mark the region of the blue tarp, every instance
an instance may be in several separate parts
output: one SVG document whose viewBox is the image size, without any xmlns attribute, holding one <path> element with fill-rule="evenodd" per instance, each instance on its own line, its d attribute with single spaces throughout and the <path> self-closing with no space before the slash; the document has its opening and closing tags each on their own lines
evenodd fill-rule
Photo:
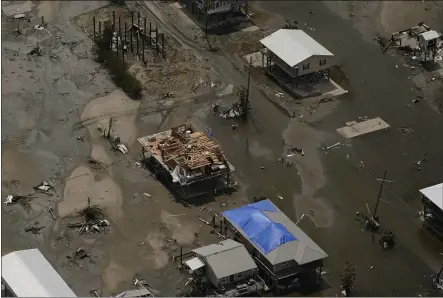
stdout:
<svg viewBox="0 0 443 298">
<path fill-rule="evenodd" d="M 263 211 L 272 212 L 281 212 L 268 200 L 264 200 L 259 202 L 223 212 L 224 217 L 228 219 L 232 223 L 239 229 L 243 231 L 246 235 L 248 239 L 261 249 L 264 254 L 268 254 L 283 244 L 289 242 L 297 240 L 281 223 L 273 222 Z"/>
</svg>

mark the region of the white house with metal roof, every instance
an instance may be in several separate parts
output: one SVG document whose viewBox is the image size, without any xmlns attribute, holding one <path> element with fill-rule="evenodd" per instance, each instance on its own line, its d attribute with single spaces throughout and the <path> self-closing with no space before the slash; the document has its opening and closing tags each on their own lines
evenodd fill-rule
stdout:
<svg viewBox="0 0 443 298">
<path fill-rule="evenodd" d="M 423 214 L 426 226 L 430 228 L 439 234 L 443 235 L 443 183 L 438 184 L 421 189 L 420 192 L 422 194 L 423 210 Z"/>
<path fill-rule="evenodd" d="M 262 67 L 271 75 L 292 90 L 301 82 L 306 84 L 317 83 L 322 76 L 329 76 L 331 66 L 336 64 L 335 56 L 327 49 L 302 30 L 294 29 L 281 29 L 260 40 L 263 47 L 262 52 Z"/>
<path fill-rule="evenodd" d="M 224 287 L 228 287 L 232 284 L 247 280 L 253 277 L 255 272 L 257 271 L 257 266 L 243 244 L 237 242 L 230 239 L 227 239 L 219 243 L 206 246 L 195 249 L 192 251 L 197 257 L 197 259 L 192 259 L 185 263 L 192 269 L 197 270 L 203 267 L 205 268 L 206 276 L 215 288 Z"/>
<path fill-rule="evenodd" d="M 31 249 L 12 252 L 3 256 L 1 260 L 2 266 L 2 283 L 5 287 L 5 295 L 11 297 L 77 297 L 67 284 L 41 253 L 38 249 Z"/>
<path fill-rule="evenodd" d="M 290 286 L 297 279 L 300 283 L 313 284 L 317 284 L 320 280 L 320 274 L 323 261 L 328 255 L 307 235 L 303 231 L 269 200 L 264 200 L 259 202 L 223 212 L 225 222 L 230 229 L 234 231 L 235 239 L 244 244 L 246 248 L 254 258 L 260 270 L 266 277 L 267 282 L 272 286 L 277 286 L 281 287 Z"/>
<path fill-rule="evenodd" d="M 270 60 L 284 70 L 292 77 L 296 77 L 311 73 L 329 69 L 335 62 L 334 55 L 328 50 L 302 30 L 294 29 L 281 29 L 268 36 L 259 41 L 265 48 L 265 55 L 272 59 Z"/>
</svg>

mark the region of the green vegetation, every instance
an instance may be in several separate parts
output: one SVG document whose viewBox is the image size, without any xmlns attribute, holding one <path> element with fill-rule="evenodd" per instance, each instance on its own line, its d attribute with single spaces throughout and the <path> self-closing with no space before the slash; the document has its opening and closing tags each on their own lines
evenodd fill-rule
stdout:
<svg viewBox="0 0 443 298">
<path fill-rule="evenodd" d="M 106 67 L 110 73 L 113 81 L 119 87 L 132 99 L 140 99 L 141 96 L 142 86 L 138 79 L 129 72 L 127 63 L 121 58 L 117 52 L 112 51 L 110 46 L 112 41 L 113 33 L 111 25 L 109 23 L 105 25 L 102 36 L 96 39 L 96 61 L 100 63 Z"/>
</svg>

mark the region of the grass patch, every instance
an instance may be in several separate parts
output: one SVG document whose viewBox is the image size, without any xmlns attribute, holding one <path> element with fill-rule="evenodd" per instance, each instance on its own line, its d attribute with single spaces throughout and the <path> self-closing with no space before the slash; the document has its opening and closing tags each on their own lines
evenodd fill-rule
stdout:
<svg viewBox="0 0 443 298">
<path fill-rule="evenodd" d="M 140 99 L 143 88 L 139 80 L 129 72 L 129 68 L 127 64 L 119 55 L 119 54 L 111 49 L 111 43 L 113 35 L 112 29 L 109 23 L 105 25 L 102 36 L 96 39 L 96 61 L 107 68 L 111 75 L 113 82 L 125 92 L 131 99 Z"/>
</svg>

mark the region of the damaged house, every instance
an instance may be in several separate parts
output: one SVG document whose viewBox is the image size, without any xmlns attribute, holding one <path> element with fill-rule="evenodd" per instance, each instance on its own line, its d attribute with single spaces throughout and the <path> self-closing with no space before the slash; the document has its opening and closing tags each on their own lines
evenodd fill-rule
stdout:
<svg viewBox="0 0 443 298">
<path fill-rule="evenodd" d="M 264 289 L 264 285 L 257 276 L 258 271 L 257 266 L 243 244 L 237 242 L 230 239 L 227 239 L 217 244 L 213 244 L 192 250 L 192 252 L 195 257 L 189 260 L 184 263 L 189 269 L 194 276 L 205 276 L 211 285 L 208 289 L 210 293 L 211 288 L 216 292 L 225 296 L 241 296 L 259 292 Z"/>
<path fill-rule="evenodd" d="M 187 8 L 192 14 L 196 16 L 198 20 L 204 20 L 206 32 L 209 25 L 220 26 L 226 21 L 233 21 L 233 19 L 237 13 L 244 15 L 248 15 L 248 1 L 244 0 L 180 0 L 182 6 Z"/>
<path fill-rule="evenodd" d="M 433 231 L 437 234 L 443 236 L 443 183 L 442 183 L 419 190 L 422 196 L 424 225 L 427 227 Z"/>
<path fill-rule="evenodd" d="M 264 200 L 248 205 L 223 212 L 225 225 L 234 235 L 235 240 L 243 243 L 257 264 L 261 274 L 269 287 L 275 290 L 286 289 L 293 287 L 316 286 L 321 282 L 321 270 L 323 266 L 323 261 L 328 255 L 293 222 L 269 200 Z"/>
<path fill-rule="evenodd" d="M 188 191 L 191 185 L 212 181 L 211 187 L 214 192 L 221 188 L 230 186 L 229 179 L 230 175 L 235 169 L 227 160 L 219 144 L 205 132 L 199 130 L 191 123 L 187 123 L 156 134 L 137 139 L 143 149 L 143 156 L 154 173 L 158 178 L 164 177 L 175 186 L 179 186 L 184 197 L 188 199 Z M 218 178 L 226 179 L 218 189 L 217 187 Z"/>
<path fill-rule="evenodd" d="M 435 60 L 433 61 L 441 60 L 443 44 L 443 35 L 437 31 L 433 30 L 424 23 L 421 23 L 416 26 L 400 31 L 392 33 L 389 43 L 385 46 L 384 51 L 388 49 L 391 44 L 398 48 L 403 49 L 413 52 L 414 58 L 425 62 Z"/>
<path fill-rule="evenodd" d="M 281 29 L 260 40 L 263 47 L 262 51 L 262 66 L 269 75 L 291 92 L 300 96 L 306 96 L 306 94 L 314 85 L 329 82 L 330 70 L 336 63 L 334 55 L 328 50 L 303 31 L 296 29 Z"/>
</svg>

